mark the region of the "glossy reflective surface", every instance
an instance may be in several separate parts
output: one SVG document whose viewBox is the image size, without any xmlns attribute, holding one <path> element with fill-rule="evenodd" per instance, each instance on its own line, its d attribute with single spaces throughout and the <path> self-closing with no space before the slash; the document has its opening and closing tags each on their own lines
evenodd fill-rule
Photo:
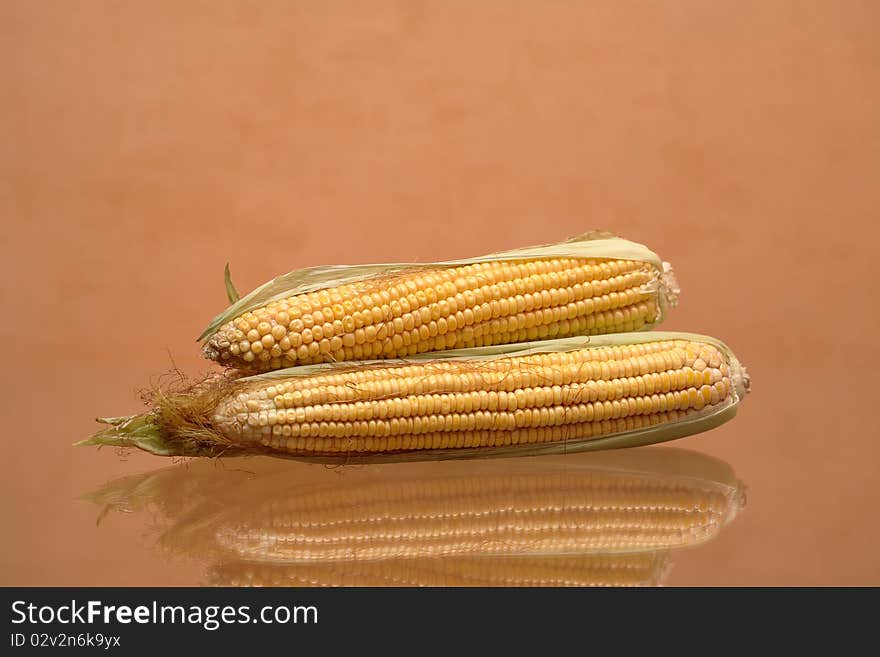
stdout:
<svg viewBox="0 0 880 657">
<path fill-rule="evenodd" d="M 206 581 L 219 584 L 284 585 L 474 586 L 497 585 L 645 585 L 661 583 L 668 572 L 672 551 L 701 544 L 715 538 L 744 505 L 744 488 L 725 463 L 685 450 L 640 449 L 596 454 L 433 463 L 332 467 L 267 459 L 230 459 L 222 465 L 206 461 L 120 478 L 89 496 L 106 511 L 152 513 L 156 519 L 156 544 L 173 554 L 191 557 L 206 565 Z"/>
<path fill-rule="evenodd" d="M 4 465 L 0 491 L 3 537 L 0 584 L 175 584 L 403 579 L 494 576 L 471 554 L 400 553 L 393 576 L 374 558 L 352 569 L 320 559 L 302 565 L 269 561 L 254 546 L 276 519 L 263 485 L 298 500 L 327 480 L 345 481 L 335 495 L 375 482 L 424 482 L 471 465 L 420 466 L 425 470 L 329 471 L 282 461 L 253 461 L 243 468 L 274 475 L 236 479 L 240 466 L 209 463 L 189 466 L 194 475 L 148 473 L 171 464 L 151 456 L 70 448 L 95 428 L 92 417 L 139 411 L 139 392 L 156 384 L 175 366 L 193 378 L 209 369 L 193 340 L 225 303 L 221 272 L 227 260 L 242 291 L 288 269 L 320 264 L 448 259 L 561 239 L 600 227 L 647 244 L 676 266 L 683 297 L 663 328 L 714 334 L 728 343 L 748 367 L 754 386 L 733 423 L 673 445 L 719 459 L 748 487 L 748 505 L 700 546 L 659 547 L 624 558 L 634 581 L 667 584 L 880 584 L 880 453 L 876 430 L 878 229 L 880 145 L 879 7 L 859 2 L 503 3 L 263 3 L 255 9 L 156 3 L 9 3 L 0 4 L 0 135 L 0 269 Z M 487 557 L 514 560 L 501 579 L 588 582 L 623 569 L 583 551 L 540 556 L 510 529 L 500 544 L 526 553 Z M 128 515 L 94 502 L 95 491 L 115 491 Z M 125 476 L 141 477 L 147 498 L 108 483 Z M 538 539 L 551 543 L 560 535 L 532 516 Z M 592 468 L 587 459 L 563 465 L 571 478 Z M 303 543 L 299 539 L 269 542 L 276 555 Z M 303 518 L 307 508 L 281 508 L 281 519 Z M 242 536 L 246 536 L 251 569 L 240 569 Z M 525 465 L 538 480 L 546 465 Z"/>
</svg>

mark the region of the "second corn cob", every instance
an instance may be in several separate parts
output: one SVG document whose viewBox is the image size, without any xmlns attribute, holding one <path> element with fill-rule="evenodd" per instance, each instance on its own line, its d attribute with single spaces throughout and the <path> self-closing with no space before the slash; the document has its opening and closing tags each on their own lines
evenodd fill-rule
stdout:
<svg viewBox="0 0 880 657">
<path fill-rule="evenodd" d="M 109 421 L 115 426 L 90 439 L 89 444 L 130 444 L 161 454 L 206 455 L 252 451 L 303 457 L 348 458 L 359 455 L 439 454 L 459 452 L 469 456 L 488 448 L 569 444 L 626 435 L 636 441 L 654 442 L 704 430 L 730 417 L 748 388 L 748 378 L 734 356 L 723 344 L 707 336 L 655 333 L 605 336 L 449 352 L 400 362 L 357 365 L 319 365 L 209 385 L 194 393 L 161 397 L 152 414 Z"/>
</svg>

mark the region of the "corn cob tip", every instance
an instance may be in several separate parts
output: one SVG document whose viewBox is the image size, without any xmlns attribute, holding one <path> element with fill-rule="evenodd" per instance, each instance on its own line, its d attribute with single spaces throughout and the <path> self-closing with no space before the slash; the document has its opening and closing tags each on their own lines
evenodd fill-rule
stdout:
<svg viewBox="0 0 880 657">
<path fill-rule="evenodd" d="M 666 307 L 673 308 L 677 306 L 680 293 L 680 288 L 671 263 L 664 261 L 662 263 L 663 272 L 660 277 L 660 285 L 663 291 L 663 295 L 665 298 Z"/>
<path fill-rule="evenodd" d="M 730 371 L 731 381 L 740 399 L 744 398 L 751 390 L 751 378 L 746 368 L 735 356 L 731 356 Z"/>
</svg>

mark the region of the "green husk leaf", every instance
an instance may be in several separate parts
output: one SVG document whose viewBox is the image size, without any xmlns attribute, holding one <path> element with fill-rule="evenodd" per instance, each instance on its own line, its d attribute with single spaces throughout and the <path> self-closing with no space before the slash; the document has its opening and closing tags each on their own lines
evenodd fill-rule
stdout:
<svg viewBox="0 0 880 657">
<path fill-rule="evenodd" d="M 197 340 L 202 341 L 214 334 L 223 324 L 244 313 L 279 299 L 364 280 L 380 275 L 384 276 L 422 269 L 441 267 L 451 267 L 495 260 L 510 260 L 555 257 L 592 258 L 610 258 L 634 260 L 651 264 L 657 271 L 661 287 L 660 302 L 662 318 L 667 305 L 674 305 L 677 292 L 668 269 L 657 255 L 644 245 L 614 236 L 609 233 L 590 232 L 557 244 L 536 246 L 495 253 L 472 258 L 432 263 L 392 263 L 353 265 L 319 266 L 292 271 L 265 283 L 235 302 L 214 318 Z"/>
<path fill-rule="evenodd" d="M 238 302 L 240 298 L 240 296 L 231 279 L 230 268 L 228 263 L 226 263 L 224 271 L 224 278 L 226 293 L 230 304 L 234 304 Z"/>
<path fill-rule="evenodd" d="M 108 427 L 94 434 L 87 439 L 77 442 L 73 446 L 100 446 L 133 447 L 161 456 L 171 456 L 176 455 L 165 442 L 156 424 L 150 421 L 150 414 L 110 418 L 96 418 L 98 422 L 109 425 Z"/>
</svg>

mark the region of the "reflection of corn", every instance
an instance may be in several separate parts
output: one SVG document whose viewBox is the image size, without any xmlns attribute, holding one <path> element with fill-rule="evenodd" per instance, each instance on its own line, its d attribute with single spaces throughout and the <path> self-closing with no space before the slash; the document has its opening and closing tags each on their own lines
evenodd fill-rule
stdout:
<svg viewBox="0 0 880 657">
<path fill-rule="evenodd" d="M 484 361 L 436 361 L 255 381 L 220 403 L 213 420 L 217 429 L 235 443 L 254 442 L 296 454 L 373 453 L 433 449 L 447 449 L 551 442 L 608 435 L 672 422 L 698 411 L 733 401 L 731 358 L 711 343 L 688 340 L 659 340 L 652 342 L 554 352 Z"/>
<path fill-rule="evenodd" d="M 694 545 L 715 537 L 743 505 L 743 489 L 728 465 L 703 455 L 678 449 L 649 448 L 551 457 L 392 464 L 336 468 L 276 459 L 231 459 L 225 462 L 201 461 L 115 482 L 93 495 L 95 501 L 125 509 L 154 508 L 167 519 L 160 543 L 171 552 L 191 554 L 218 566 L 211 577 L 215 583 L 268 584 L 466 585 L 641 584 L 657 582 L 665 570 L 667 550 Z"/>
<path fill-rule="evenodd" d="M 281 299 L 246 312 L 221 326 L 206 344 L 205 353 L 210 358 L 233 367 L 263 371 L 307 363 L 398 357 L 453 348 L 483 346 L 574 335 L 635 331 L 656 320 L 659 309 L 657 272 L 652 265 L 632 260 L 559 258 L 526 260 L 492 261 L 447 268 L 423 268 Z"/>
<path fill-rule="evenodd" d="M 242 562 L 225 563 L 210 570 L 207 583 L 217 586 L 257 586 L 264 587 L 305 586 L 447 586 L 461 587 L 474 586 L 510 587 L 533 586 L 650 586 L 659 584 L 669 566 L 669 552 L 650 552 L 646 553 L 549 557 L 461 557 L 438 559 L 404 559 L 388 561 L 354 562 L 340 564 L 315 563 L 291 565 L 276 565 Z"/>
<path fill-rule="evenodd" d="M 735 504 L 734 489 L 706 484 L 611 473 L 562 473 L 498 475 L 486 480 L 446 478 L 371 483 L 314 491 L 299 490 L 249 509 L 238 519 L 230 517 L 212 533 L 218 546 L 242 559 L 267 562 L 342 561 L 475 554 L 561 554 L 591 552 L 618 552 L 672 548 L 702 542 L 717 533 Z"/>
</svg>

